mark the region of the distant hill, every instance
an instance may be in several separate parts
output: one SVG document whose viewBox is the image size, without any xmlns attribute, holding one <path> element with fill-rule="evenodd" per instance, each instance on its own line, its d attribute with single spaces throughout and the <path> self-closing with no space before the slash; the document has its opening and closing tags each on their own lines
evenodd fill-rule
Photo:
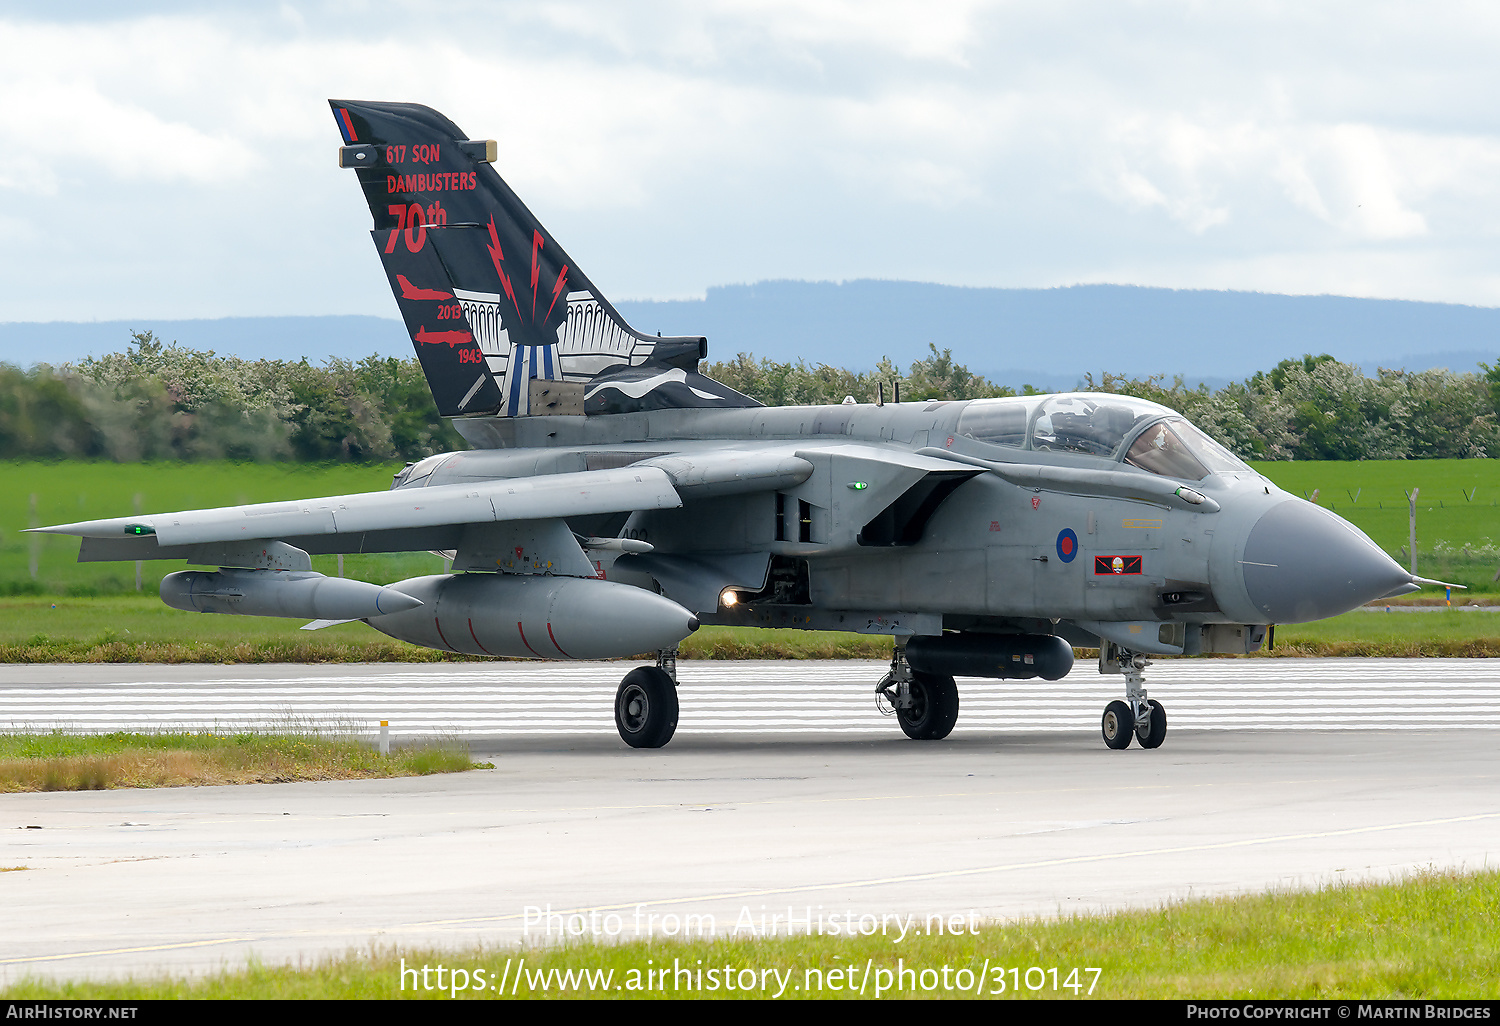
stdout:
<svg viewBox="0 0 1500 1026">
<path fill-rule="evenodd" d="M 631 324 L 648 333 L 707 335 L 712 360 L 732 359 L 736 353 L 867 370 L 884 354 L 904 365 L 926 354 L 929 343 L 952 349 L 956 360 L 1000 383 L 1055 388 L 1073 387 L 1085 371 L 1177 375 L 1216 386 L 1267 369 L 1283 358 L 1327 352 L 1372 371 L 1381 366 L 1420 370 L 1439 365 L 1463 372 L 1500 358 L 1500 309 L 1423 302 L 1097 285 L 1050 289 L 965 288 L 921 283 L 863 280 L 841 283 L 781 281 L 710 288 L 703 300 L 618 302 Z M 327 316 L 0 324 L 0 361 L 27 366 L 40 361 L 58 363 L 125 348 L 132 330 L 153 330 L 158 337 L 226 355 L 322 361 L 329 356 L 409 355 L 412 349 L 399 320 L 381 316 Z"/>
<path fill-rule="evenodd" d="M 952 350 L 958 362 L 1003 384 L 1071 388 L 1085 371 L 1176 375 L 1216 386 L 1269 368 L 1282 358 L 1326 352 L 1373 372 L 1381 366 L 1421 370 L 1440 365 L 1464 372 L 1500 357 L 1500 309 L 1423 302 L 1097 285 L 1049 289 L 964 288 L 924 283 L 860 280 L 844 283 L 781 281 L 710 288 L 704 300 L 619 303 L 621 310 L 641 331 L 707 335 L 712 359 L 730 359 L 739 351 L 780 360 L 804 359 L 853 368 L 868 368 L 883 354 L 903 364 L 926 354 L 929 342 Z"/>
</svg>

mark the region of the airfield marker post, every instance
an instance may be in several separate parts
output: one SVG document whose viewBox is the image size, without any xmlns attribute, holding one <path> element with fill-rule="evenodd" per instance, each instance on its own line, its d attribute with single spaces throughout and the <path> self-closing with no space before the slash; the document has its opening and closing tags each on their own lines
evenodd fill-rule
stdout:
<svg viewBox="0 0 1500 1026">
<path fill-rule="evenodd" d="M 380 754 L 385 755 L 389 755 L 389 722 L 386 720 L 380 720 L 379 748 Z"/>
</svg>

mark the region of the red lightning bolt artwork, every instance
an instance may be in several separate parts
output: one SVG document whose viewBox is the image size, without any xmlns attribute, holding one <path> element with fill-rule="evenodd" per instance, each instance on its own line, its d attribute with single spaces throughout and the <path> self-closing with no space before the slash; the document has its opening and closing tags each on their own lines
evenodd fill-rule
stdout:
<svg viewBox="0 0 1500 1026">
<path fill-rule="evenodd" d="M 497 231 L 493 215 L 491 215 L 488 227 L 491 242 L 487 246 L 493 263 L 506 294 L 511 300 L 516 309 L 517 315 L 521 316 L 521 312 L 512 288 L 511 281 L 502 268 L 501 263 L 504 259 L 499 242 Z"/>
<path fill-rule="evenodd" d="M 539 231 L 533 230 L 531 277 L 531 287 L 533 292 L 532 313 L 533 323 L 535 319 L 535 308 L 537 296 L 537 290 L 539 275 L 539 265 L 538 256 L 544 240 Z"/>
<path fill-rule="evenodd" d="M 568 269 L 567 265 L 563 265 L 559 272 L 558 278 L 553 293 L 552 302 L 548 309 L 547 313 L 544 317 L 544 322 L 549 321 L 557 300 L 562 295 L 564 288 Z"/>
</svg>

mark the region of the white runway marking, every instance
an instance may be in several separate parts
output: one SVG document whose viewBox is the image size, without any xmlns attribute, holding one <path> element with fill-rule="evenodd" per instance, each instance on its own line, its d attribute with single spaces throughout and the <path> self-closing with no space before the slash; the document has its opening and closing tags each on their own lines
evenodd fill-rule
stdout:
<svg viewBox="0 0 1500 1026">
<path fill-rule="evenodd" d="M 388 719 L 394 736 L 431 735 L 613 734 L 614 688 L 631 663 L 498 663 L 490 665 L 206 667 L 88 667 L 92 681 L 73 683 L 66 667 L 51 667 L 45 683 L 15 665 L 0 672 L 0 731 L 335 728 L 367 734 Z M 1147 691 L 1167 708 L 1173 729 L 1456 729 L 1493 727 L 1500 702 L 1500 661 L 1449 659 L 1219 660 L 1162 661 L 1147 670 Z M 681 736 L 744 733 L 787 735 L 886 733 L 897 727 L 874 711 L 873 685 L 885 668 L 877 662 L 680 662 Z M 1060 682 L 961 679 L 960 733 L 977 730 L 1070 731 L 1097 729 L 1103 705 L 1123 692 L 1122 682 L 1082 663 Z"/>
</svg>

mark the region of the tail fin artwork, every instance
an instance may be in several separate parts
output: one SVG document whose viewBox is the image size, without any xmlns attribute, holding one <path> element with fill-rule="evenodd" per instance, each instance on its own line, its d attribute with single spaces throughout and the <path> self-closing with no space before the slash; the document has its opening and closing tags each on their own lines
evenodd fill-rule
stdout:
<svg viewBox="0 0 1500 1026">
<path fill-rule="evenodd" d="M 633 330 L 492 168 L 498 145 L 492 140 L 472 140 L 442 114 L 421 105 L 330 100 L 343 140 L 339 165 L 355 169 L 374 220 L 372 236 L 441 416 L 522 416 L 546 413 L 613 413 L 655 408 L 756 406 L 760 404 L 695 371 L 707 354 L 704 337 L 650 337 Z"/>
</svg>

